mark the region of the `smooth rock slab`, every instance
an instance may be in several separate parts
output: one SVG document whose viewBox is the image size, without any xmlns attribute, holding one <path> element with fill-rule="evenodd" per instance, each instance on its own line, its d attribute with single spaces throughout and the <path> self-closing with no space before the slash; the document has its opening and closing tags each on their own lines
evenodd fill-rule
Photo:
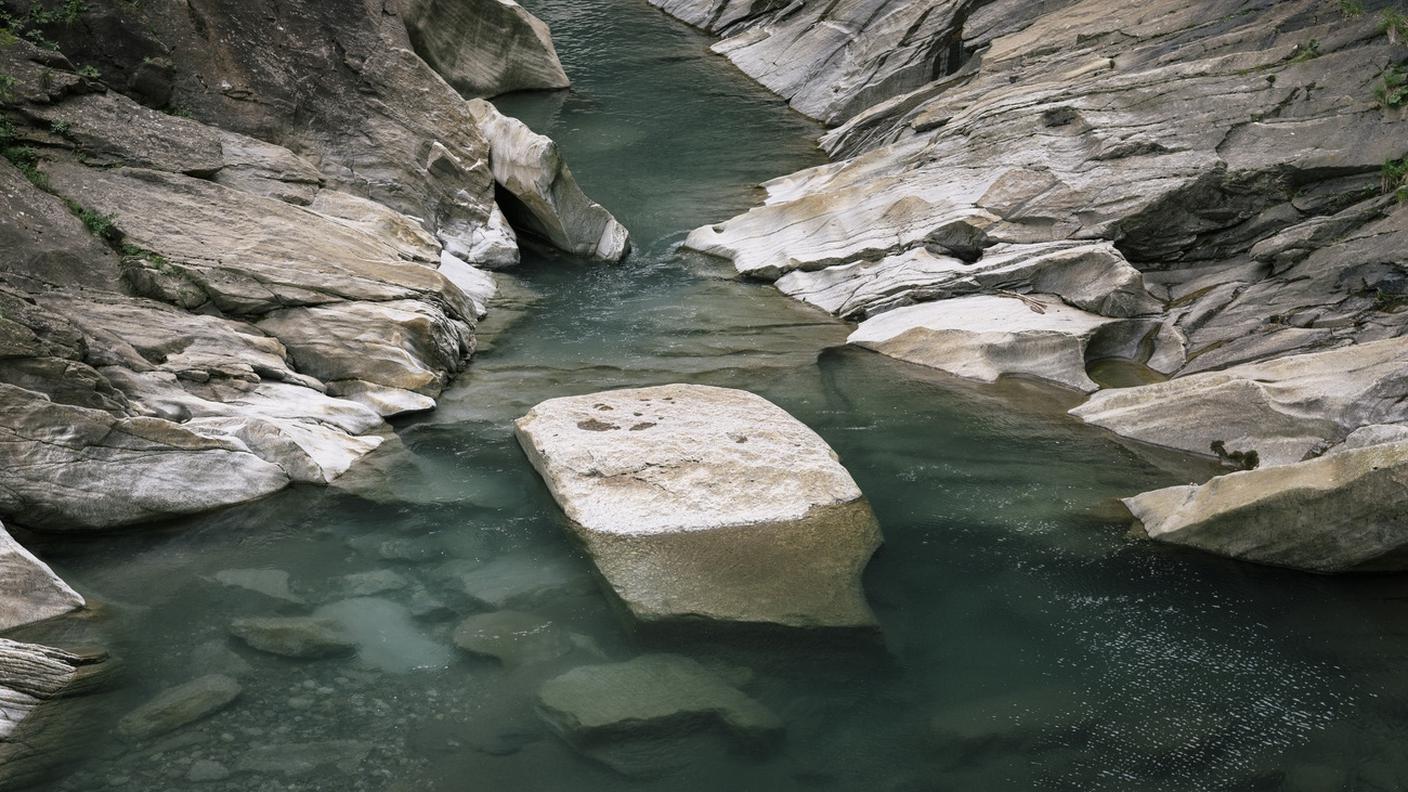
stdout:
<svg viewBox="0 0 1408 792">
<path fill-rule="evenodd" d="M 1086 374 L 1087 349 L 1098 331 L 1120 321 L 1070 307 L 1054 297 L 1033 296 L 1041 305 L 1041 313 L 1024 300 L 988 295 L 980 295 L 915 305 L 886 312 L 864 322 L 848 339 L 850 343 L 905 361 L 990 383 L 1008 375 L 1020 375 L 1044 380 L 1085 392 L 1093 392 L 1099 387 Z"/>
<path fill-rule="evenodd" d="M 653 753 L 649 746 L 690 736 L 701 730 L 722 732 L 742 748 L 753 750 L 774 746 L 784 732 L 784 724 L 774 713 L 691 659 L 674 655 L 644 655 L 627 662 L 579 667 L 546 682 L 538 692 L 538 713 L 568 744 L 629 775 L 651 774 L 649 767 L 640 765 L 641 756 Z"/>
<path fill-rule="evenodd" d="M 300 743 L 289 743 L 256 747 L 245 753 L 235 766 L 236 772 L 292 776 L 306 776 L 317 771 L 347 775 L 355 773 L 371 751 L 372 743 L 353 740 L 331 740 L 322 742 Z"/>
<path fill-rule="evenodd" d="M 1408 450 L 1408 441 L 1349 450 L 1306 462 L 1230 474 L 1198 486 L 1178 486 L 1145 493 L 1123 501 L 1151 538 L 1255 562 L 1325 573 L 1408 569 Z"/>
<path fill-rule="evenodd" d="M 872 627 L 876 624 L 860 586 L 861 572 L 881 540 L 878 526 L 858 487 L 824 440 L 784 411 L 757 395 L 738 390 L 686 385 L 670 385 L 548 400 L 517 422 L 519 440 L 607 581 L 635 617 L 646 622 L 700 619 L 797 627 Z"/>
<path fill-rule="evenodd" d="M 162 735 L 211 716 L 232 703 L 241 694 L 241 686 L 234 678 L 220 674 L 211 674 L 167 690 L 151 701 L 130 713 L 118 723 L 118 733 L 128 739 L 141 740 Z"/>
<path fill-rule="evenodd" d="M 232 623 L 230 632 L 252 648 L 265 652 L 293 658 L 308 659 L 349 655 L 357 650 L 356 642 L 337 621 L 329 618 L 291 617 L 241 618 Z"/>
</svg>

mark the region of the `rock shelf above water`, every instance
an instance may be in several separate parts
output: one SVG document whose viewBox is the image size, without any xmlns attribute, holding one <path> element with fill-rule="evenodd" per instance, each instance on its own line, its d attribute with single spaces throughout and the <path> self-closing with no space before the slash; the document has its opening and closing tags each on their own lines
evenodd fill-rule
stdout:
<svg viewBox="0 0 1408 792">
<path fill-rule="evenodd" d="M 773 403 L 746 391 L 691 385 L 620 390 L 548 400 L 517 422 L 518 439 L 608 583 L 636 619 L 649 623 L 688 620 L 808 627 L 872 628 L 876 624 L 860 586 L 861 573 L 881 540 L 877 523 L 855 482 L 823 439 Z"/>
</svg>

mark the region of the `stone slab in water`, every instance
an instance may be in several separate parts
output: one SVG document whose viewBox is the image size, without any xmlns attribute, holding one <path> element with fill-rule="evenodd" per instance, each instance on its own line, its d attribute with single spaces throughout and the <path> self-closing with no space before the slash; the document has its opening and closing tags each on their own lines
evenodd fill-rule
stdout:
<svg viewBox="0 0 1408 792">
<path fill-rule="evenodd" d="M 1123 501 L 1151 538 L 1252 561 L 1319 572 L 1408 569 L 1408 505 L 1402 496 L 1408 486 L 1408 442 L 1395 442 L 1338 452 L 1318 459 L 1221 476 L 1202 486 L 1178 486 L 1145 493 Z"/>
<path fill-rule="evenodd" d="M 328 618 L 304 617 L 237 618 L 231 625 L 230 633 L 256 650 L 287 657 L 309 659 L 354 654 L 358 645 L 338 621 Z"/>
<path fill-rule="evenodd" d="M 220 674 L 210 674 L 165 691 L 151 701 L 128 714 L 118 724 L 118 733 L 129 739 L 140 740 L 158 736 L 209 717 L 232 703 L 241 694 L 241 686 L 234 678 Z"/>
<path fill-rule="evenodd" d="M 519 440 L 609 584 L 634 616 L 645 622 L 699 619 L 796 627 L 871 627 L 876 624 L 860 586 L 861 573 L 881 540 L 879 528 L 857 485 L 822 438 L 777 406 L 746 391 L 691 385 L 620 390 L 548 400 L 517 422 Z"/>
<path fill-rule="evenodd" d="M 85 600 L 62 580 L 45 564 L 30 553 L 10 536 L 0 524 L 0 632 L 63 615 L 85 606 Z"/>
</svg>

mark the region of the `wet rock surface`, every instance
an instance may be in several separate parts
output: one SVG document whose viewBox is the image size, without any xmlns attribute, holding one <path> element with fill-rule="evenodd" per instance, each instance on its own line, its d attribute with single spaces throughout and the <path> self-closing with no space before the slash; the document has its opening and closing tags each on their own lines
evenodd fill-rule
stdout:
<svg viewBox="0 0 1408 792">
<path fill-rule="evenodd" d="M 1137 440 L 1211 456 L 1215 439 L 1239 454 L 1258 444 L 1263 464 L 1293 462 L 1332 446 L 1361 425 L 1386 422 L 1381 396 L 1318 377 L 1320 355 L 1343 354 L 1350 383 L 1359 376 L 1354 349 L 1403 336 L 1404 207 L 1395 194 L 1408 120 L 1373 87 L 1396 77 L 1408 52 L 1389 3 L 1344 7 L 1316 0 L 1223 2 L 1178 0 L 1112 9 L 1098 2 L 974 3 L 961 0 L 861 0 L 759 7 L 722 0 L 656 0 L 663 10 L 723 37 L 714 48 L 798 109 L 835 127 L 821 142 L 838 161 L 767 182 L 763 206 L 691 233 L 686 246 L 730 261 L 741 275 L 775 282 L 782 291 L 846 318 L 866 320 L 852 341 L 883 353 L 985 381 L 1007 374 L 1042 377 L 1090 393 L 1099 387 L 1082 369 L 1126 367 L 1152 386 L 1098 394 L 1075 413 Z M 1090 322 L 1129 320 L 1095 355 L 1083 356 L 1069 338 L 1063 363 L 1037 365 L 1012 337 L 991 343 L 989 331 L 1022 336 L 1031 316 L 964 308 L 1009 291 L 1091 313 Z M 867 333 L 866 325 L 899 328 L 907 314 L 932 326 L 895 335 Z M 1278 386 L 1242 378 L 1267 367 Z"/>
<path fill-rule="evenodd" d="M 241 687 L 233 677 L 212 673 L 163 692 L 151 701 L 128 714 L 117 725 L 118 734 L 130 740 L 145 740 L 173 731 L 207 717 L 232 703 L 240 695 Z"/>
<path fill-rule="evenodd" d="M 649 623 L 691 619 L 800 627 L 871 627 L 875 623 L 860 587 L 860 575 L 880 540 L 879 530 L 857 486 L 822 439 L 784 411 L 753 393 L 703 386 L 671 385 L 654 388 L 611 391 L 546 401 L 517 422 L 519 440 L 608 583 L 635 617 Z"/>
</svg>

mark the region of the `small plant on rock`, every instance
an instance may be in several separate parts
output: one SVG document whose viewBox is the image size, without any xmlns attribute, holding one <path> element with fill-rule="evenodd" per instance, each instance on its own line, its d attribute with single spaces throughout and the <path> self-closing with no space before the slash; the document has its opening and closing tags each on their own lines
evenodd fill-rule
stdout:
<svg viewBox="0 0 1408 792">
<path fill-rule="evenodd" d="M 1298 45 L 1292 60 L 1294 62 L 1302 62 L 1318 58 L 1321 53 L 1319 40 L 1313 38 Z"/>
<path fill-rule="evenodd" d="M 1211 442 L 1210 449 L 1223 463 L 1240 470 L 1248 471 L 1256 469 L 1260 465 L 1259 454 L 1256 450 L 1242 451 L 1228 451 L 1224 441 L 1219 440 Z"/>
<path fill-rule="evenodd" d="M 1345 16 L 1350 18 L 1354 18 L 1362 16 L 1366 10 L 1360 0 L 1337 0 L 1337 5 L 1341 13 Z"/>
<path fill-rule="evenodd" d="M 1379 84 L 1375 87 L 1375 95 L 1380 105 L 1386 109 L 1397 109 L 1408 106 L 1408 72 L 1399 66 L 1390 66 L 1381 75 Z"/>
<path fill-rule="evenodd" d="M 1391 43 L 1398 44 L 1408 43 L 1408 15 L 1397 9 L 1391 8 L 1383 11 L 1380 23 L 1380 28 L 1388 37 Z"/>
<path fill-rule="evenodd" d="M 1408 202 L 1408 156 L 1394 160 L 1390 160 L 1384 163 L 1382 170 L 1383 192 L 1395 194 L 1400 202 Z"/>
</svg>

